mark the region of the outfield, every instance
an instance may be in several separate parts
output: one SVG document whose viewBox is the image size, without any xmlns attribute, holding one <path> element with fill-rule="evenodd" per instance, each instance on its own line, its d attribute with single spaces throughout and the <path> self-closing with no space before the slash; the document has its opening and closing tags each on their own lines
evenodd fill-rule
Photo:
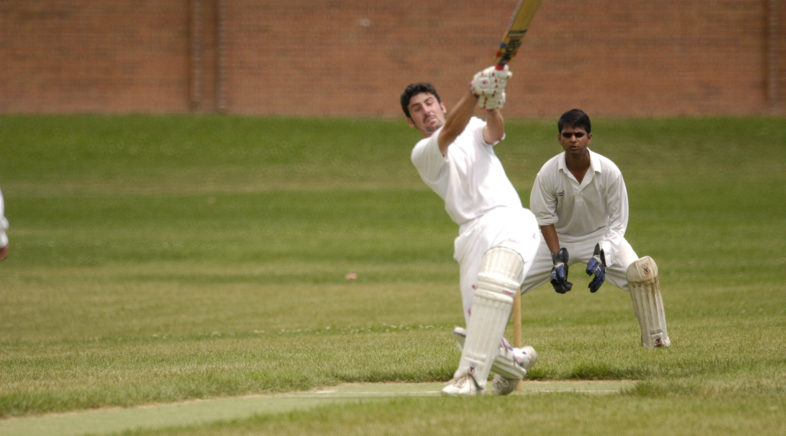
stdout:
<svg viewBox="0 0 786 436">
<path fill-rule="evenodd" d="M 234 397 L 291 397 L 350 383 L 406 383 L 426 387 L 449 379 L 459 356 L 449 330 L 461 321 L 456 265 L 451 258 L 455 230 L 438 198 L 423 185 L 409 162 L 409 151 L 418 135 L 401 120 L 312 120 L 218 116 L 0 116 L 0 185 L 5 195 L 12 247 L 10 257 L 0 264 L 0 427 L 56 414 L 212 399 L 232 401 Z M 571 379 L 625 383 L 623 389 L 607 394 L 555 391 L 471 399 L 408 395 L 320 404 L 313 407 L 228 417 L 132 432 L 136 434 L 478 434 L 734 434 L 780 435 L 786 433 L 786 254 L 786 120 L 779 118 L 728 119 L 594 120 L 593 149 L 616 160 L 626 178 L 632 208 L 627 236 L 640 255 L 650 255 L 659 263 L 672 349 L 642 350 L 629 296 L 608 285 L 591 296 L 580 268 L 570 269 L 575 290 L 559 296 L 546 284 L 523 297 L 523 333 L 541 358 L 530 374 L 533 381 L 559 384 Z M 559 150 L 553 121 L 508 120 L 508 138 L 497 151 L 526 204 L 536 169 Z"/>
</svg>

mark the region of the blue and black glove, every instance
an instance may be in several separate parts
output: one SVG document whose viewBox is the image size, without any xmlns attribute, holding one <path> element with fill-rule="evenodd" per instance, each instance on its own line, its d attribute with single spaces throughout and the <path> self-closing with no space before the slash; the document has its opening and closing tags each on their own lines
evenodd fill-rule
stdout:
<svg viewBox="0 0 786 436">
<path fill-rule="evenodd" d="M 599 289 L 605 280 L 606 261 L 605 258 L 604 250 L 601 249 L 599 244 L 596 244 L 594 249 L 593 256 L 588 262 L 586 272 L 590 276 L 594 275 L 594 277 L 589 284 L 589 290 L 593 293 Z"/>
<path fill-rule="evenodd" d="M 568 263 L 569 257 L 567 249 L 562 248 L 556 253 L 552 253 L 553 267 L 551 271 L 551 283 L 557 293 L 563 294 L 571 290 L 573 284 L 567 281 L 568 271 Z"/>
</svg>

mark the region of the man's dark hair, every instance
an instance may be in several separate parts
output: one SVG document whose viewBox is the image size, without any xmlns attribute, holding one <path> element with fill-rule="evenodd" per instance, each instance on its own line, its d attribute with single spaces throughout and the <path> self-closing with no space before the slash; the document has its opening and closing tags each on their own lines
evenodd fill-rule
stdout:
<svg viewBox="0 0 786 436">
<path fill-rule="evenodd" d="M 572 109 L 572 110 L 565 112 L 560 118 L 558 122 L 558 132 L 562 132 L 565 127 L 578 128 L 583 128 L 587 133 L 591 133 L 591 124 L 589 116 L 585 112 L 580 109 Z"/>
<path fill-rule="evenodd" d="M 418 83 L 413 83 L 407 86 L 401 97 L 401 103 L 402 109 L 407 118 L 411 118 L 408 106 L 411 99 L 414 96 L 421 93 L 428 93 L 433 95 L 436 97 L 437 101 L 441 103 L 441 100 L 434 86 L 428 82 L 416 82 Z"/>
</svg>

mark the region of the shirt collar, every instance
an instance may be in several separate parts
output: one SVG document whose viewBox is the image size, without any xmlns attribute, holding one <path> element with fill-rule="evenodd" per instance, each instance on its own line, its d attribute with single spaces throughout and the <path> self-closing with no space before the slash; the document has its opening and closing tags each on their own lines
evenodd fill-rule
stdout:
<svg viewBox="0 0 786 436">
<path fill-rule="evenodd" d="M 591 168 L 592 168 L 594 172 L 599 173 L 601 172 L 601 165 L 599 156 L 595 153 L 588 149 L 590 156 Z"/>
</svg>

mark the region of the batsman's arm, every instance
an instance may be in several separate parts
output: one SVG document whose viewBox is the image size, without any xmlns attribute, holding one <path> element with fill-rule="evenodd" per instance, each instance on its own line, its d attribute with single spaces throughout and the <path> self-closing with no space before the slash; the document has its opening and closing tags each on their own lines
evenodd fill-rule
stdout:
<svg viewBox="0 0 786 436">
<path fill-rule="evenodd" d="M 439 134 L 438 139 L 439 148 L 443 155 L 446 155 L 448 148 L 459 135 L 463 132 L 470 120 L 477 104 L 477 98 L 468 89 L 457 105 L 449 112 L 444 125 Z"/>
<path fill-rule="evenodd" d="M 501 141 L 505 135 L 504 119 L 499 109 L 487 110 L 486 125 L 483 131 L 483 135 L 484 139 L 487 144 L 495 144 Z"/>
</svg>

